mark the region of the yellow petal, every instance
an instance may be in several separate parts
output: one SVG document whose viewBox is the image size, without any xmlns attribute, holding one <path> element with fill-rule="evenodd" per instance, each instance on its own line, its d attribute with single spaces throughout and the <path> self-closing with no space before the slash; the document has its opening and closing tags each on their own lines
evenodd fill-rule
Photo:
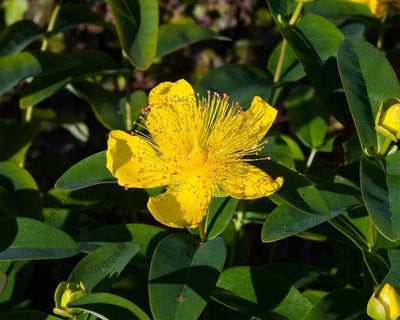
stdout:
<svg viewBox="0 0 400 320">
<path fill-rule="evenodd" d="M 250 143 L 254 143 L 260 141 L 266 134 L 272 125 L 276 118 L 278 111 L 263 100 L 257 96 L 253 100 L 250 108 L 245 113 L 245 117 L 248 124 L 253 128 L 250 132 L 248 138 Z"/>
<path fill-rule="evenodd" d="M 211 186 L 209 181 L 195 179 L 179 187 L 179 191 L 174 191 L 170 190 L 165 193 L 158 196 L 150 198 L 147 205 L 149 210 L 156 220 L 165 225 L 176 228 L 183 228 L 187 227 L 194 228 L 203 220 L 203 218 L 207 213 L 211 198 Z"/>
<path fill-rule="evenodd" d="M 384 304 L 385 308 L 387 311 L 388 319 L 397 319 L 400 313 L 400 298 L 395 289 L 391 284 L 387 283 L 386 283 L 380 292 L 378 298 L 380 302 Z"/>
<path fill-rule="evenodd" d="M 186 80 L 181 79 L 176 82 L 164 82 L 158 85 L 157 87 L 153 88 L 149 94 L 149 101 L 150 105 L 155 105 L 163 103 L 167 101 L 171 101 L 177 97 L 185 97 L 194 96 L 194 91 L 190 84 Z"/>
<path fill-rule="evenodd" d="M 159 158 L 154 150 L 147 141 L 139 137 L 130 135 L 120 130 L 115 130 L 110 132 L 108 142 L 108 148 L 106 153 L 107 159 L 107 167 L 110 171 L 118 180 L 118 184 L 127 187 L 148 188 L 166 185 L 171 182 L 170 167 L 163 161 Z"/>
<path fill-rule="evenodd" d="M 238 162 L 230 164 L 224 168 L 219 169 L 217 173 L 217 180 L 220 185 L 220 189 L 224 190 L 227 195 L 239 199 L 254 199 L 270 195 L 278 190 L 283 185 L 283 178 L 279 177 L 276 179 L 271 178 L 268 174 L 256 167 L 243 162 Z"/>
</svg>

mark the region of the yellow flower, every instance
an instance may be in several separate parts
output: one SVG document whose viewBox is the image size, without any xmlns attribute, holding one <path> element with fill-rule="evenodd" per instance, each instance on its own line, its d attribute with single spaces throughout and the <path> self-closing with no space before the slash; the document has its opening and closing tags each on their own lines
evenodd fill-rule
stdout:
<svg viewBox="0 0 400 320">
<path fill-rule="evenodd" d="M 392 285 L 388 283 L 386 283 L 380 292 L 379 295 L 378 299 L 383 305 L 385 309 L 387 317 L 387 319 L 394 320 L 398 319 L 400 315 L 400 300 L 398 295 L 396 291 Z"/>
<path fill-rule="evenodd" d="M 259 97 L 253 99 L 250 109 L 244 112 L 237 105 L 231 105 L 226 94 L 222 98 L 217 94 L 202 98 L 195 94 L 192 87 L 184 80 L 173 82 L 163 82 L 149 93 L 149 105 L 143 112 L 143 127 L 147 130 L 148 135 L 137 131 L 135 135 L 130 135 L 122 131 L 110 131 L 107 153 L 107 167 L 122 186 L 130 188 L 149 188 L 159 186 L 167 186 L 167 192 L 149 199 L 147 208 L 159 222 L 175 228 L 196 227 L 207 213 L 212 196 L 229 196 L 240 199 L 253 199 L 267 196 L 278 190 L 284 182 L 282 178 L 273 179 L 261 170 L 247 163 L 244 157 L 258 153 L 264 143 L 257 143 L 263 138 L 275 119 L 278 112 Z"/>
<path fill-rule="evenodd" d="M 400 0 L 347 0 L 347 1 L 355 3 L 361 3 L 369 7 L 371 13 L 375 15 L 377 19 L 384 20 L 385 20 L 388 13 L 398 13 L 400 9 Z"/>
</svg>

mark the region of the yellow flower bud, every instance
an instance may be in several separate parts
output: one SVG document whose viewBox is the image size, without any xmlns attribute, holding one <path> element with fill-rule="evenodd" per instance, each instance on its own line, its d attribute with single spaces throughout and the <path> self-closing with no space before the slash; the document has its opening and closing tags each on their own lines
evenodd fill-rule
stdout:
<svg viewBox="0 0 400 320">
<path fill-rule="evenodd" d="M 395 134 L 399 131 L 400 131 L 400 103 L 396 103 L 384 112 L 382 118 L 380 122 L 383 127 L 384 127 L 392 133 Z"/>
<path fill-rule="evenodd" d="M 67 307 L 68 303 L 69 303 L 83 296 L 88 294 L 86 288 L 82 282 L 78 283 L 64 281 L 60 283 L 55 292 L 54 298 L 56 307 L 53 310 L 54 313 L 60 316 L 73 318 L 77 314 L 83 311 L 76 309 Z"/>
<path fill-rule="evenodd" d="M 400 315 L 400 298 L 395 289 L 391 284 L 387 283 L 386 283 L 382 289 L 379 294 L 378 299 L 382 304 L 385 308 L 386 314 L 386 319 L 391 320 L 397 320 Z"/>
</svg>

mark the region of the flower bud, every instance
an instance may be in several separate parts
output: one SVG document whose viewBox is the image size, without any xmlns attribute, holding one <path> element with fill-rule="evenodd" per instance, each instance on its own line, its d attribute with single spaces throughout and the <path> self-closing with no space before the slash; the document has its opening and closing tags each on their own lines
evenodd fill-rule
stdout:
<svg viewBox="0 0 400 320">
<path fill-rule="evenodd" d="M 88 293 L 82 281 L 78 284 L 73 282 L 62 281 L 58 286 L 55 292 L 54 298 L 56 307 L 53 310 L 54 313 L 60 316 L 73 318 L 77 314 L 83 311 L 76 309 L 67 307 L 68 303 L 69 303 L 83 296 L 88 294 Z"/>
<path fill-rule="evenodd" d="M 386 283 L 380 292 L 378 297 L 375 297 L 375 292 L 370 299 L 367 306 L 367 314 L 375 320 L 397 320 L 400 315 L 400 298 L 396 291 L 392 285 L 388 283 Z"/>
<path fill-rule="evenodd" d="M 383 135 L 387 137 L 390 137 L 393 141 L 397 141 L 400 137 L 400 105 L 399 100 L 395 99 L 389 99 L 388 101 L 382 102 L 378 112 L 375 120 L 376 130 Z"/>
</svg>

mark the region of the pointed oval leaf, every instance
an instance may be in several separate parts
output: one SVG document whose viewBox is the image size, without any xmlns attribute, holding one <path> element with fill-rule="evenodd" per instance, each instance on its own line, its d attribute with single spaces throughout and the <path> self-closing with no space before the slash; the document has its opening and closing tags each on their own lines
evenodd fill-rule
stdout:
<svg viewBox="0 0 400 320">
<path fill-rule="evenodd" d="M 219 68 L 215 69 L 208 74 L 200 81 L 196 87 L 200 94 L 206 97 L 207 95 L 207 90 L 214 91 L 220 94 L 227 93 L 230 97 L 230 101 L 235 102 L 239 102 L 242 107 L 246 108 L 250 107 L 251 102 L 254 96 L 259 96 L 265 100 L 268 100 L 271 88 L 273 84 L 272 76 L 257 68 L 243 65 L 227 65 Z"/>
<path fill-rule="evenodd" d="M 381 102 L 390 98 L 395 98 L 400 96 L 400 89 L 397 77 L 392 67 L 385 57 L 383 53 L 367 42 L 359 39 L 345 39 L 340 45 L 338 51 L 338 65 L 341 78 L 343 85 L 358 134 L 363 152 L 367 148 L 373 148 L 376 152 L 377 148 L 377 141 L 375 127 L 375 118 Z"/>
<path fill-rule="evenodd" d="M 19 81 L 31 76 L 34 76 L 42 73 L 64 69 L 72 66 L 74 62 L 62 55 L 53 53 L 39 51 L 41 52 L 24 52 L 0 58 L 0 68 L 2 73 L 2 77 L 0 77 L 0 94 L 15 86 Z"/>
<path fill-rule="evenodd" d="M 159 244 L 154 252 L 151 264 L 149 276 L 149 288 L 150 306 L 155 320 L 186 319 L 198 319 L 212 292 L 225 262 L 227 251 L 223 238 L 219 237 L 207 242 L 201 243 L 195 238 L 187 234 L 176 233 L 164 238 Z"/>
<path fill-rule="evenodd" d="M 157 0 L 132 0 L 128 1 L 108 0 L 114 14 L 117 32 L 122 47 L 127 56 L 135 67 L 139 69 L 147 69 L 152 63 L 156 55 L 158 35 L 158 15 L 159 13 Z"/>
<path fill-rule="evenodd" d="M 140 246 L 135 243 L 114 243 L 112 244 L 106 245 L 90 253 L 78 263 L 70 275 L 68 280 L 76 283 L 83 282 L 89 293 L 96 292 L 105 292 L 109 290 L 116 279 L 136 253 L 140 250 Z"/>
<path fill-rule="evenodd" d="M 310 302 L 294 287 L 288 281 L 273 273 L 267 270 L 259 268 L 252 268 L 247 267 L 235 267 L 223 271 L 220 276 L 217 283 L 217 289 L 213 294 L 213 298 L 223 304 L 233 309 L 238 310 L 246 314 L 263 319 L 302 319 L 312 306 Z"/>
<path fill-rule="evenodd" d="M 230 222 L 236 210 L 239 200 L 232 198 L 226 197 L 228 198 L 216 198 L 212 199 L 209 209 L 207 216 L 206 214 L 205 223 L 207 241 L 213 239 L 222 233 Z"/>
<path fill-rule="evenodd" d="M 17 227 L 18 227 L 16 236 L 8 248 L 0 253 L 0 261 L 9 260 L 30 260 L 53 259 L 58 259 L 72 256 L 79 253 L 79 249 L 77 244 L 72 238 L 62 231 L 51 226 L 30 218 L 16 218 Z M 2 234 L 6 232 L 3 229 Z"/>
<path fill-rule="evenodd" d="M 360 205 L 361 203 L 359 192 L 348 186 L 343 184 L 326 184 L 322 185 L 318 185 L 317 187 L 321 195 L 325 200 L 329 208 L 329 215 L 325 216 L 318 216 L 310 215 L 300 210 L 297 210 L 286 204 L 281 204 L 270 214 L 265 222 L 261 233 L 262 241 L 265 242 L 271 242 L 282 239 L 300 232 L 307 230 L 336 216 L 353 207 Z"/>
<path fill-rule="evenodd" d="M 115 183 L 116 179 L 112 175 L 106 167 L 106 152 L 102 151 L 86 158 L 82 160 L 73 166 L 69 169 L 56 181 L 55 186 L 56 188 L 64 190 L 73 190 L 82 188 L 93 185 L 104 183 Z"/>
<path fill-rule="evenodd" d="M 396 241 L 400 240 L 400 204 L 398 200 L 400 196 L 400 173 L 399 169 L 400 151 L 386 157 L 386 170 L 375 160 L 371 159 L 364 155 L 361 160 L 360 167 L 360 174 L 361 190 L 367 210 L 376 227 L 384 237 L 392 241 Z"/>
<path fill-rule="evenodd" d="M 92 293 L 79 298 L 68 304 L 68 307 L 85 311 L 97 317 L 102 320 L 126 319 L 133 320 L 150 320 L 150 318 L 137 306 L 128 300 L 113 294 L 105 293 Z"/>
<path fill-rule="evenodd" d="M 156 56 L 159 57 L 180 49 L 191 44 L 205 40 L 211 40 L 211 39 L 228 41 L 231 39 L 221 36 L 212 30 L 204 27 L 199 26 L 195 24 L 169 24 L 160 26 L 158 43 L 157 52 Z"/>
<path fill-rule="evenodd" d="M 40 28 L 33 22 L 29 20 L 21 20 L 2 30 L 0 34 L 0 57 L 10 55 L 19 52 L 32 42 L 39 38 L 44 30 Z"/>
</svg>

